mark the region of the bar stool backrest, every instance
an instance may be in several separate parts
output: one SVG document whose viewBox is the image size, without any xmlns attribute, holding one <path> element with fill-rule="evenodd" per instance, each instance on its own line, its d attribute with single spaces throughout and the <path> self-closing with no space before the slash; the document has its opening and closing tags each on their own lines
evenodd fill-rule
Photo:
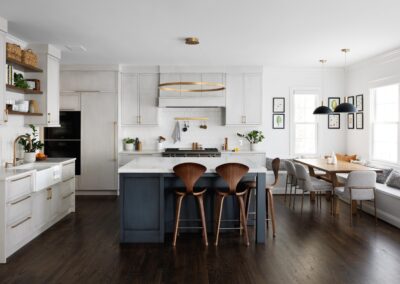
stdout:
<svg viewBox="0 0 400 284">
<path fill-rule="evenodd" d="M 280 160 L 279 158 L 275 158 L 274 160 L 273 158 L 272 165 L 272 169 L 274 174 L 275 180 L 273 184 L 270 186 L 274 186 L 278 183 L 279 179 L 279 172 L 280 164 Z"/>
<path fill-rule="evenodd" d="M 216 168 L 216 172 L 221 176 L 228 185 L 229 190 L 229 194 L 235 194 L 237 186 L 240 181 L 243 177 L 243 176 L 247 174 L 249 170 L 249 167 L 243 164 L 237 163 L 227 163 L 221 165 Z"/>
<path fill-rule="evenodd" d="M 198 179 L 206 172 L 207 168 L 204 166 L 200 164 L 194 163 L 182 163 L 175 166 L 174 166 L 173 170 L 176 176 L 177 176 L 182 180 L 185 185 L 187 194 L 192 194 L 193 192 L 194 186 Z"/>
</svg>

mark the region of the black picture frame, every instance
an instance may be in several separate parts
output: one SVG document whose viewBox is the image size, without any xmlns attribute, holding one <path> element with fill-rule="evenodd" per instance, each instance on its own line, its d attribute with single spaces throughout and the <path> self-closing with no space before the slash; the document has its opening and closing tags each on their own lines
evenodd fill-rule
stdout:
<svg viewBox="0 0 400 284">
<path fill-rule="evenodd" d="M 355 119 L 354 113 L 348 113 L 347 122 L 348 129 L 352 129 L 356 128 L 354 126 L 355 122 L 354 118 Z M 350 118 L 350 116 L 352 120 L 352 124 L 349 123 L 351 122 Z"/>
<path fill-rule="evenodd" d="M 356 100 L 355 105 L 357 109 L 357 111 L 364 111 L 364 105 L 363 94 L 358 95 L 356 96 Z"/>
<path fill-rule="evenodd" d="M 274 97 L 273 100 L 273 113 L 285 113 L 285 98 L 283 97 Z M 277 110 L 275 109 L 276 105 L 276 102 L 274 102 L 278 100 L 281 100 L 282 102 L 283 110 Z"/>
<path fill-rule="evenodd" d="M 354 105 L 354 96 L 350 96 L 347 98 L 347 102 L 353 105 Z"/>
<path fill-rule="evenodd" d="M 362 112 L 358 113 L 356 113 L 356 129 L 364 129 L 364 117 Z M 360 119 L 361 123 L 359 123 L 359 117 L 361 117 Z"/>
<path fill-rule="evenodd" d="M 328 97 L 328 106 L 333 112 L 334 110 L 334 109 L 331 104 L 332 104 L 332 101 L 337 101 L 336 106 L 340 104 L 341 98 L 339 97 Z"/>
<path fill-rule="evenodd" d="M 340 114 L 329 114 L 328 117 L 328 129 L 340 129 Z M 335 126 L 331 125 L 330 121 L 332 120 L 330 118 L 332 117 L 337 117 L 338 119 L 338 126 Z"/>
<path fill-rule="evenodd" d="M 272 117 L 272 128 L 275 129 L 285 129 L 285 114 L 281 113 L 277 113 L 279 114 L 273 114 Z M 282 119 L 282 126 L 279 126 L 275 125 L 275 121 L 276 117 L 281 117 Z"/>
</svg>

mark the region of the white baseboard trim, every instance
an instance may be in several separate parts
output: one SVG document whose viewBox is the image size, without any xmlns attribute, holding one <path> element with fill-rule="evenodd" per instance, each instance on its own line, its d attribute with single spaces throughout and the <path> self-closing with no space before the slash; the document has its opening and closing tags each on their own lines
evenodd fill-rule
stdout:
<svg viewBox="0 0 400 284">
<path fill-rule="evenodd" d="M 400 219 L 397 217 L 387 212 L 382 210 L 379 208 L 377 208 L 377 217 L 399 228 L 400 228 Z M 374 216 L 374 208 L 373 204 L 367 203 L 368 202 L 363 202 L 363 211 L 369 214 Z"/>
</svg>

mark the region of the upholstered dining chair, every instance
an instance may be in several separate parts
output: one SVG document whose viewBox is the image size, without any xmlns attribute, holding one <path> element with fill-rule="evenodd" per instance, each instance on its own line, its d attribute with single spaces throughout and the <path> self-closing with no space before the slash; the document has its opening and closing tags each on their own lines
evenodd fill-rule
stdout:
<svg viewBox="0 0 400 284">
<path fill-rule="evenodd" d="M 268 197 L 268 204 L 267 208 L 269 209 L 270 215 L 271 216 L 269 219 L 268 212 L 266 212 L 266 222 L 271 221 L 272 225 L 273 238 L 274 237 L 276 236 L 276 225 L 274 205 L 273 190 L 276 184 L 278 184 L 279 180 L 280 158 L 276 158 L 272 160 L 272 168 L 274 175 L 274 181 L 271 185 L 267 185 L 266 188 L 267 193 Z M 252 194 L 256 188 L 256 181 L 247 181 L 249 182 L 245 182 L 245 186 L 249 189 L 248 190 L 246 201 L 246 211 L 247 219 L 249 216 L 249 209 L 251 204 L 251 200 Z"/>
<path fill-rule="evenodd" d="M 367 200 L 373 200 L 374 204 L 374 209 L 375 221 L 377 224 L 376 203 L 376 194 L 375 196 L 376 188 L 375 190 L 376 182 L 376 172 L 372 171 L 354 171 L 349 173 L 345 186 L 341 187 L 335 188 L 335 194 L 344 197 L 350 201 L 350 225 L 353 226 L 353 200 L 360 201 L 360 205 L 362 206 L 362 201 Z"/>
<path fill-rule="evenodd" d="M 199 211 L 201 220 L 204 244 L 208 246 L 207 230 L 206 225 L 206 221 L 204 209 L 204 204 L 203 197 L 207 189 L 199 189 L 194 187 L 197 181 L 206 171 L 206 167 L 200 164 L 194 163 L 184 163 L 176 165 L 173 169 L 175 175 L 181 179 L 185 186 L 185 188 L 178 188 L 175 190 L 176 196 L 176 206 L 175 223 L 173 239 L 173 246 L 176 246 L 177 237 L 180 223 L 180 221 L 188 221 L 186 220 L 180 220 L 180 213 L 183 199 L 189 195 L 193 195 L 197 199 L 199 207 Z"/>
<path fill-rule="evenodd" d="M 297 185 L 296 174 L 296 170 L 293 162 L 289 160 L 286 160 L 285 163 L 286 172 L 287 172 L 285 189 L 284 200 L 286 203 L 286 199 L 288 190 L 288 186 L 290 185 L 289 198 L 289 208 L 291 204 L 292 189 L 293 190 Z"/>
<path fill-rule="evenodd" d="M 295 187 L 295 192 L 294 194 L 293 209 L 295 204 L 295 199 L 297 191 L 296 190 L 297 188 L 302 190 L 301 213 L 303 209 L 304 197 L 304 192 L 315 192 L 317 196 L 317 202 L 319 201 L 319 206 L 321 207 L 322 198 L 321 197 L 321 193 L 333 192 L 333 188 L 332 184 L 321 179 L 310 176 L 306 169 L 303 165 L 295 163 L 295 167 L 296 171 L 297 187 Z M 333 210 L 333 206 L 331 202 L 331 210 Z M 318 197 L 319 193 L 319 199 Z"/>
</svg>

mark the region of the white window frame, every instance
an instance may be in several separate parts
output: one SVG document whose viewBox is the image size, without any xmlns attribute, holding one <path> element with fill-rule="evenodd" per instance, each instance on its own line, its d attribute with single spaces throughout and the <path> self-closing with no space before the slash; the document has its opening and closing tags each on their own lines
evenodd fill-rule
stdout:
<svg viewBox="0 0 400 284">
<path fill-rule="evenodd" d="M 400 83 L 389 83 L 387 84 L 375 86 L 370 89 L 370 125 L 371 129 L 370 142 L 370 153 L 371 161 L 375 162 L 382 165 L 394 166 L 395 167 L 400 165 Z M 374 138 L 375 126 L 376 104 L 376 89 L 384 87 L 390 86 L 393 85 L 398 85 L 398 89 L 399 103 L 398 108 L 399 114 L 399 118 L 398 122 L 387 122 L 383 124 L 397 124 L 398 134 L 398 139 L 397 160 L 396 162 L 377 159 L 374 158 Z"/>
<path fill-rule="evenodd" d="M 299 87 L 297 88 L 291 88 L 290 93 L 290 152 L 291 156 L 314 156 L 318 155 L 319 151 L 319 138 L 318 140 L 319 135 L 318 131 L 319 127 L 319 122 L 316 117 L 314 123 L 301 123 L 304 124 L 315 124 L 315 144 L 316 146 L 315 153 L 296 153 L 295 148 L 295 133 L 296 125 L 294 111 L 295 111 L 294 102 L 294 96 L 297 94 L 310 94 L 315 95 L 315 104 L 317 108 L 320 100 L 320 88 L 309 88 Z"/>
</svg>

